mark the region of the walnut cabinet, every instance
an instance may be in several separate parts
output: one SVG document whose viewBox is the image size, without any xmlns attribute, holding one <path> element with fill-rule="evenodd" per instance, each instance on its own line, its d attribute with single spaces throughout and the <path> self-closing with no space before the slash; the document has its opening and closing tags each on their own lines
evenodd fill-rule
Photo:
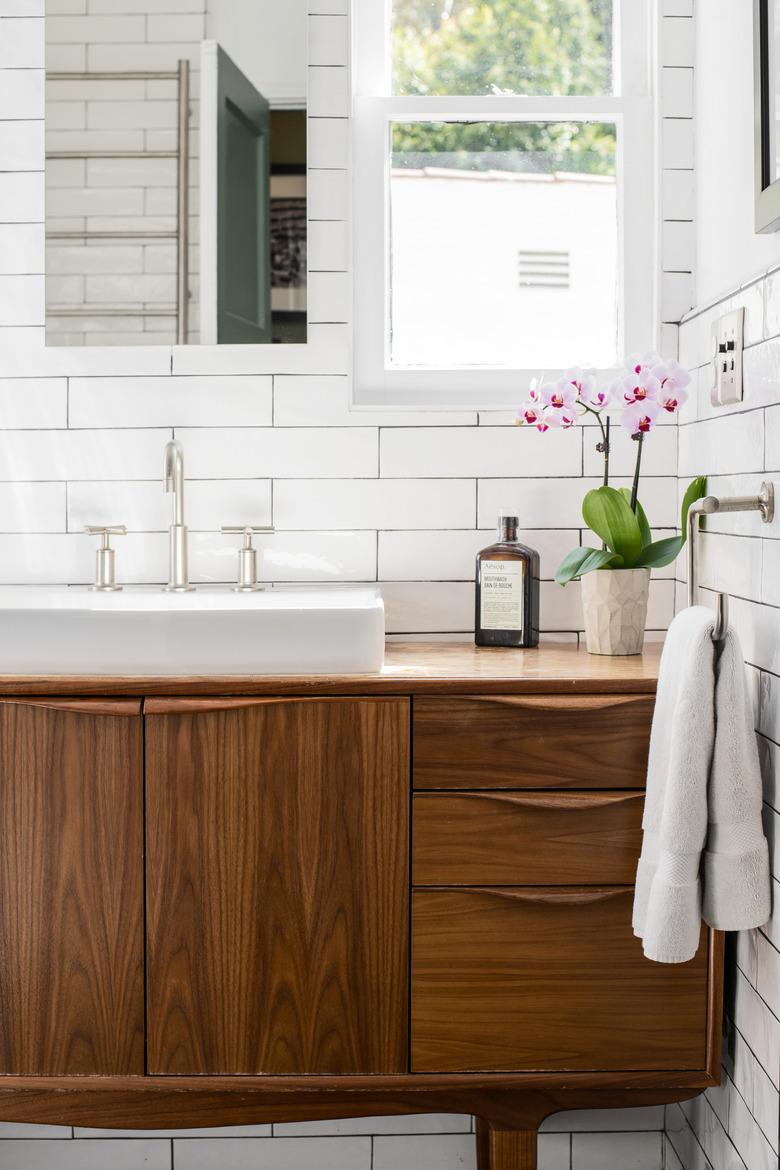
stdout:
<svg viewBox="0 0 780 1170">
<path fill-rule="evenodd" d="M 531 1170 L 535 1165 L 536 1129 L 547 1114 L 570 1108 L 662 1103 L 691 1097 L 714 1082 L 720 1062 L 721 938 L 704 930 L 695 960 L 676 968 L 647 962 L 631 930 L 632 882 L 640 845 L 644 776 L 654 689 L 653 677 L 540 681 L 537 656 L 534 677 L 461 680 L 281 680 L 204 694 L 197 684 L 169 681 L 71 680 L 54 698 L 7 682 L 0 704 L 0 1119 L 122 1128 L 176 1127 L 434 1111 L 470 1112 L 476 1116 L 479 1170 Z"/>
</svg>

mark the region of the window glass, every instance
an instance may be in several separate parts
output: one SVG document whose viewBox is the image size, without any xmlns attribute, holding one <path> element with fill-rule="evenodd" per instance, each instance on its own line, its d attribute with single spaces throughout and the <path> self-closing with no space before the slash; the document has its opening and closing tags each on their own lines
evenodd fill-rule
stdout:
<svg viewBox="0 0 780 1170">
<path fill-rule="evenodd" d="M 617 268 L 616 125 L 584 122 L 395 122 L 392 128 L 391 210 L 391 365 L 407 367 L 452 368 L 473 366 L 550 370 L 576 361 L 607 368 L 617 361 Z"/>
<path fill-rule="evenodd" d="M 613 92 L 613 0 L 392 0 L 393 79 L 396 95 L 486 95 L 504 93 L 523 95 L 595 95 Z"/>
</svg>

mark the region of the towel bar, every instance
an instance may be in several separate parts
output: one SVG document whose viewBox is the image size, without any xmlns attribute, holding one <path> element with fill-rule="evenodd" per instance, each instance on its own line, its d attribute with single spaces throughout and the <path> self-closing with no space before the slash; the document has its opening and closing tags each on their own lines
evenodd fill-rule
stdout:
<svg viewBox="0 0 780 1170">
<path fill-rule="evenodd" d="M 774 484 L 764 481 L 758 495 L 721 498 L 713 496 L 707 496 L 696 502 L 690 507 L 687 523 L 688 602 L 689 606 L 696 603 L 698 585 L 696 573 L 699 520 L 699 516 L 733 512 L 758 511 L 764 523 L 770 523 L 774 517 Z M 728 625 L 728 599 L 725 593 L 717 593 L 717 613 L 713 637 L 714 641 L 721 641 L 725 635 Z"/>
</svg>

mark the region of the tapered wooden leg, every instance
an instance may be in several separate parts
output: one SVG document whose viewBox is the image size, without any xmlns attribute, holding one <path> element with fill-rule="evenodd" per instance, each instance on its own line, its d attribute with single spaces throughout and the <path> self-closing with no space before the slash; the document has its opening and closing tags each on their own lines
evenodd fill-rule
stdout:
<svg viewBox="0 0 780 1170">
<path fill-rule="evenodd" d="M 537 1130 L 509 1130 L 497 1129 L 477 1118 L 476 1131 L 477 1155 L 477 1170 L 537 1170 Z"/>
</svg>

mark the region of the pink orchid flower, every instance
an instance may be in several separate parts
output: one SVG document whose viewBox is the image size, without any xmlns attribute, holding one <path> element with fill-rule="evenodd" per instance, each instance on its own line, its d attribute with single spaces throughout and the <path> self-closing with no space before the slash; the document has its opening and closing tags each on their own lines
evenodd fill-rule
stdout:
<svg viewBox="0 0 780 1170">
<path fill-rule="evenodd" d="M 574 384 L 561 378 L 557 383 L 543 385 L 541 393 L 543 402 L 554 411 L 573 410 L 578 400 L 578 389 Z"/>
<path fill-rule="evenodd" d="M 578 401 L 587 401 L 590 395 L 594 392 L 596 385 L 596 375 L 595 370 L 585 370 L 579 367 L 572 367 L 565 371 L 558 385 L 571 385 L 575 389 Z"/>
<path fill-rule="evenodd" d="M 632 436 L 639 434 L 643 435 L 648 433 L 654 428 L 660 409 L 658 403 L 652 400 L 647 400 L 626 406 L 621 419 L 621 424 Z"/>
<path fill-rule="evenodd" d="M 642 355 L 635 353 L 628 355 L 625 360 L 625 368 L 631 375 L 639 375 L 645 370 L 649 370 L 660 363 L 662 359 L 654 351 L 650 351 Z"/>
<path fill-rule="evenodd" d="M 529 401 L 520 407 L 516 419 L 516 424 L 533 426 L 538 424 L 543 415 L 543 411 L 541 407 L 533 401 Z"/>
<path fill-rule="evenodd" d="M 600 410 L 609 405 L 613 398 L 613 387 L 611 385 L 603 389 L 592 389 L 586 399 L 587 405 L 596 410 Z"/>
<path fill-rule="evenodd" d="M 651 371 L 654 376 L 658 378 L 664 388 L 671 390 L 683 389 L 691 383 L 691 375 L 676 360 L 660 361 Z"/>
<path fill-rule="evenodd" d="M 635 403 L 642 403 L 655 400 L 661 389 L 661 381 L 646 367 L 637 374 L 631 374 L 623 380 L 622 395 L 624 401 L 629 407 Z"/>
<path fill-rule="evenodd" d="M 687 391 L 681 387 L 676 388 L 665 382 L 656 400 L 658 405 L 665 411 L 669 413 L 675 413 L 687 401 L 689 396 Z"/>
</svg>

